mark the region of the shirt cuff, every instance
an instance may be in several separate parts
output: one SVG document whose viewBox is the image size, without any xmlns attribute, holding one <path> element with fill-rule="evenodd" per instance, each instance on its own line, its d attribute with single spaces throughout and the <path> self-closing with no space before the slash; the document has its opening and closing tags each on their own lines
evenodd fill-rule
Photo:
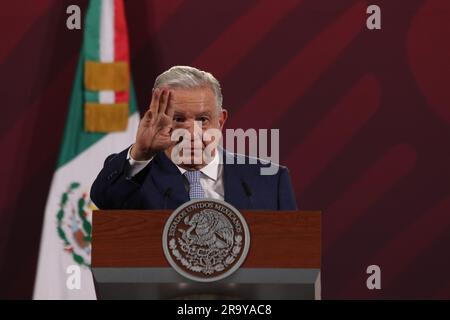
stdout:
<svg viewBox="0 0 450 320">
<path fill-rule="evenodd" d="M 153 158 L 154 157 L 150 158 L 152 159 L 140 161 L 136 160 L 131 157 L 131 149 L 132 147 L 131 146 L 128 150 L 127 157 L 130 167 L 128 174 L 129 177 L 133 177 L 145 168 L 150 162 Z"/>
</svg>

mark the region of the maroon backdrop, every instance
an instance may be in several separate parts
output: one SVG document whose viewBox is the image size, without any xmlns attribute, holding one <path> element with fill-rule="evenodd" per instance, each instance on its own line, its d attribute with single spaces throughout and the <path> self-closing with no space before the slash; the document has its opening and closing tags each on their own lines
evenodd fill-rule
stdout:
<svg viewBox="0 0 450 320">
<path fill-rule="evenodd" d="M 363 1 L 355 0 L 326 1 L 314 0 L 220 1 L 140 1 L 125 1 L 130 34 L 132 71 L 141 111 L 147 107 L 154 78 L 160 72 L 175 64 L 193 65 L 213 72 L 222 82 L 225 106 L 230 112 L 229 128 L 281 128 L 281 162 L 289 166 L 299 204 L 302 209 L 323 209 L 323 298 L 450 298 L 450 169 L 450 12 L 450 2 L 446 0 Z M 20 0 L 3 3 L 0 15 L 1 45 L 0 58 L 1 136 L 0 245 L 0 298 L 31 298 L 45 202 L 57 157 L 83 31 L 67 31 L 65 8 L 74 1 L 51 0 L 43 1 Z M 378 4 L 382 10 L 382 30 L 368 31 L 365 26 L 367 4 Z M 378 264 L 382 270 L 382 291 L 368 291 L 365 285 L 367 265 Z M 87 0 L 78 2 L 84 13 Z"/>
</svg>

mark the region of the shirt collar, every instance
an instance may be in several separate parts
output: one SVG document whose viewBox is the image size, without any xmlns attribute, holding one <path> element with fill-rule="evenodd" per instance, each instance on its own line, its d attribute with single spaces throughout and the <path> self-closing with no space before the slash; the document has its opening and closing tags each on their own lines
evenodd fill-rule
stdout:
<svg viewBox="0 0 450 320">
<path fill-rule="evenodd" d="M 215 181 L 217 180 L 219 172 L 219 150 L 215 149 L 215 155 L 212 161 L 202 168 L 200 170 L 202 173 L 211 179 Z M 176 165 L 179 170 L 183 175 L 187 170 L 177 165 Z"/>
</svg>

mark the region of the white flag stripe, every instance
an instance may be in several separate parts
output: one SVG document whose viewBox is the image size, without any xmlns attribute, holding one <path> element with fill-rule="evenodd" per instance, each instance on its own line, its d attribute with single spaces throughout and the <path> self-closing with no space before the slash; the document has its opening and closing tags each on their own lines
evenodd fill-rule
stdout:
<svg viewBox="0 0 450 320">
<path fill-rule="evenodd" d="M 114 54 L 114 0 L 102 0 L 101 9 L 100 35 L 100 45 L 99 43 L 100 51 L 100 62 L 113 62 L 115 57 Z"/>
<path fill-rule="evenodd" d="M 100 62 L 114 62 L 115 57 L 114 46 L 114 0 L 101 0 L 101 14 L 99 47 L 100 49 Z M 111 104 L 115 103 L 115 92 L 111 90 L 103 90 L 99 92 L 99 103 L 106 104 Z"/>
<path fill-rule="evenodd" d="M 115 91 L 109 90 L 103 90 L 99 91 L 99 103 L 104 104 L 111 104 L 115 103 Z"/>
</svg>

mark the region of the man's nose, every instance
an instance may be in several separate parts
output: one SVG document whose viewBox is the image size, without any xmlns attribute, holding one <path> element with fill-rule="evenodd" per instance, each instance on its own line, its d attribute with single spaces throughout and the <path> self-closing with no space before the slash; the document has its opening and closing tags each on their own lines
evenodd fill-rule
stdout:
<svg viewBox="0 0 450 320">
<path fill-rule="evenodd" d="M 188 130 L 192 140 L 200 138 L 201 139 L 202 134 L 202 130 L 201 121 L 189 120 L 191 121 L 187 121 L 185 130 Z"/>
</svg>

